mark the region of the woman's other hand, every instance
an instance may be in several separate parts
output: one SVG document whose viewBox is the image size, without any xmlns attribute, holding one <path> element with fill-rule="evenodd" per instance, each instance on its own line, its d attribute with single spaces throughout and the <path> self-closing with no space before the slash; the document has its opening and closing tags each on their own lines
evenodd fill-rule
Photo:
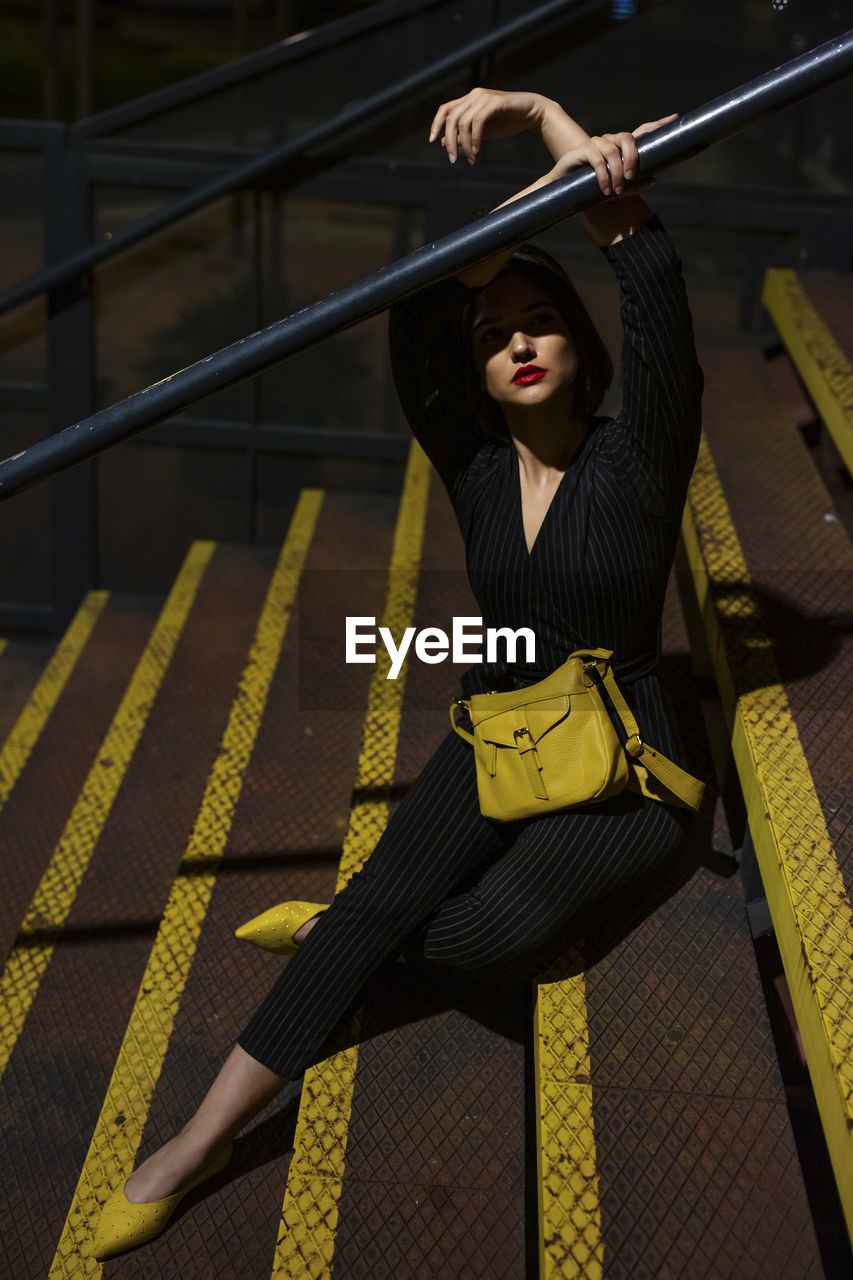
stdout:
<svg viewBox="0 0 853 1280">
<path fill-rule="evenodd" d="M 551 180 L 557 180 L 584 164 L 590 164 L 596 172 L 602 192 L 607 196 L 635 195 L 650 186 L 653 179 L 640 183 L 635 183 L 626 194 L 626 183 L 632 182 L 637 177 L 638 161 L 635 139 L 677 119 L 677 112 L 656 121 L 644 123 L 631 132 L 626 131 L 590 137 L 587 141 L 569 150 L 558 159 L 550 174 Z"/>
<path fill-rule="evenodd" d="M 547 105 L 549 100 L 538 94 L 524 91 L 509 92 L 477 87 L 462 97 L 445 103 L 438 108 L 430 128 L 429 142 L 443 134 L 441 141 L 451 163 L 455 163 L 460 150 L 472 165 L 484 139 L 511 137 L 528 130 L 541 131 Z"/>
</svg>

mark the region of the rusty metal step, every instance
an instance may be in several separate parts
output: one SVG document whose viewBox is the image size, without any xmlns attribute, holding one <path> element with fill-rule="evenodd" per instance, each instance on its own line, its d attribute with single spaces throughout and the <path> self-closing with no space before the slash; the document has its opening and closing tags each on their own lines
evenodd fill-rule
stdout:
<svg viewBox="0 0 853 1280">
<path fill-rule="evenodd" d="M 0 664 L 0 743 L 4 742 L 32 693 L 50 657 L 57 645 L 55 638 L 40 636 L 28 636 L 24 638 L 11 635 L 0 640 L 0 654 L 4 660 Z"/>
<path fill-rule="evenodd" d="M 269 554 L 242 550 L 206 547 L 188 600 L 185 619 L 171 618 L 172 637 L 160 630 L 160 682 L 140 664 L 139 700 L 128 702 L 136 652 L 126 642 L 132 625 L 148 641 L 156 614 L 151 601 L 114 600 L 113 611 L 126 626 L 118 641 L 96 631 L 88 651 L 92 670 L 78 670 L 88 681 L 80 695 L 93 709 L 115 710 L 114 681 L 124 676 L 124 702 L 104 734 L 93 770 L 117 776 L 109 796 L 98 792 L 88 808 L 64 792 L 65 845 L 70 857 L 88 847 L 87 867 L 65 870 L 54 853 L 54 876 L 64 888 L 70 875 L 80 882 L 60 923 L 42 929 L 31 919 L 17 947 L 44 958 L 39 982 L 23 994 L 29 1005 L 1 1085 L 11 1154 L 17 1173 L 17 1189 L 4 1209 L 10 1222 L 2 1237 L 12 1256 L 46 1274 L 142 973 L 157 923 L 233 693 L 251 624 L 269 574 Z M 59 775 L 62 758 L 75 756 L 76 730 L 66 722 L 64 739 L 57 735 L 57 756 L 42 763 L 44 787 Z M 94 780 L 91 770 L 79 796 Z"/>
<path fill-rule="evenodd" d="M 22 922 L 60 837 L 155 621 L 158 607 L 155 600 L 109 601 L 105 592 L 89 593 L 64 638 L 55 647 L 36 678 L 29 646 L 17 662 L 13 650 L 5 656 L 14 685 L 9 696 L 17 711 L 9 720 L 0 753 L 0 846 L 3 850 L 5 891 L 0 900 L 0 956 L 5 965 Z"/>
<path fill-rule="evenodd" d="M 795 427 L 776 406 L 761 355 L 757 350 L 707 347 L 700 353 L 706 376 L 705 419 L 707 436 L 691 488 L 683 531 L 709 647 L 724 704 L 753 839 L 848 1225 L 853 1226 L 853 918 L 850 908 L 853 817 L 850 794 L 853 761 L 848 730 L 853 704 L 853 642 L 848 621 L 853 612 L 853 550 Z"/>
<path fill-rule="evenodd" d="M 536 1145 L 565 1154 L 577 1136 L 577 1089 L 586 1095 L 582 1129 L 593 1164 L 594 1204 L 565 1214 L 570 1167 L 540 1220 L 543 1276 L 583 1275 L 630 1276 L 777 1276 L 792 1258 L 798 1276 L 822 1274 L 775 1060 L 722 806 L 708 805 L 686 859 L 621 917 L 602 918 L 573 955 L 584 976 L 582 1015 L 590 1079 L 549 1090 L 531 1074 L 532 996 L 526 989 L 473 1003 L 458 990 L 423 989 L 403 968 L 380 975 L 359 1012 L 360 1049 L 335 1079 L 348 1100 L 324 1111 L 316 1091 L 301 1101 L 297 1083 L 240 1140 L 228 1173 L 194 1195 L 162 1238 L 110 1263 L 110 1275 L 254 1277 L 355 1276 L 517 1277 L 537 1273 Z M 331 898 L 343 842 L 345 867 L 370 850 L 346 834 L 373 669 L 341 663 L 341 621 L 348 614 L 380 615 L 386 595 L 394 504 L 328 495 L 306 552 L 300 591 L 232 808 L 199 831 L 225 727 L 275 555 L 222 547 L 212 560 L 58 946 L 62 960 L 49 966 L 3 1081 L 21 1186 L 8 1199 L 3 1237 L 10 1274 L 74 1277 L 98 1273 L 85 1258 L 86 1223 L 122 1168 L 163 1141 L 190 1112 L 282 962 L 237 943 L 232 929 L 267 903 L 289 897 Z M 444 731 L 447 692 L 458 676 L 449 666 L 412 665 L 406 682 L 399 742 L 379 803 L 403 793 Z M 460 545 L 446 499 L 432 484 L 414 616 L 418 625 L 477 611 L 467 592 Z M 666 612 L 665 665 L 696 769 L 711 771 L 677 600 L 671 591 Z M 181 1001 L 157 1035 L 146 1030 L 148 1011 L 173 980 Z M 304 1166 L 333 1133 L 340 1150 L 312 1181 Z M 536 1089 L 547 1093 L 540 1134 L 530 1106 Z M 128 1083 L 129 1034 L 138 1048 Z"/>
</svg>

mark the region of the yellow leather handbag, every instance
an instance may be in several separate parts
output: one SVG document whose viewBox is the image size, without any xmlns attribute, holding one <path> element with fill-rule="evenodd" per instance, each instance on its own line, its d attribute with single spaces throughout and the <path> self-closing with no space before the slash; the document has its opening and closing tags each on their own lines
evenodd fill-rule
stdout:
<svg viewBox="0 0 853 1280">
<path fill-rule="evenodd" d="M 665 803 L 698 810 L 705 785 L 642 740 L 635 719 L 619 689 L 611 666 L 612 650 L 577 650 L 545 680 L 515 692 L 474 694 L 470 699 L 455 698 L 449 710 L 454 732 L 473 744 L 480 808 L 484 816 L 503 822 L 608 799 L 627 787 Z M 455 707 L 462 706 L 469 712 L 472 734 L 456 723 Z"/>
</svg>

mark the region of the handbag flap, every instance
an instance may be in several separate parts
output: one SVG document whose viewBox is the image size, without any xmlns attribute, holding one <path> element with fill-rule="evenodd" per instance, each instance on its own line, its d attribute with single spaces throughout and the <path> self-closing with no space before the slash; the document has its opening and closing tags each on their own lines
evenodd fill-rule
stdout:
<svg viewBox="0 0 853 1280">
<path fill-rule="evenodd" d="M 553 697 L 542 698 L 524 705 L 523 709 L 516 707 L 481 716 L 474 724 L 475 734 L 484 742 L 493 743 L 498 746 L 516 748 L 517 742 L 516 733 L 521 725 L 526 725 L 534 742 L 539 742 L 551 730 L 568 717 L 571 709 L 571 696 L 566 692 Z"/>
</svg>

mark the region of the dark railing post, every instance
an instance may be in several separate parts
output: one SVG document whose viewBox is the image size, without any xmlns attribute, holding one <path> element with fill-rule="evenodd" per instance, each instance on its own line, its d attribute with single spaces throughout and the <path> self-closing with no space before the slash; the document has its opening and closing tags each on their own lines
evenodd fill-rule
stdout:
<svg viewBox="0 0 853 1280">
<path fill-rule="evenodd" d="M 51 435 L 95 412 L 95 345 L 91 272 L 82 272 L 49 290 L 47 302 L 47 416 Z M 56 627 L 62 627 L 96 579 L 95 460 L 88 460 L 83 466 L 54 475 L 51 486 L 51 550 L 52 594 Z M 45 247 L 48 264 L 58 262 L 90 243 L 91 199 L 82 151 L 66 142 L 63 146 L 46 152 L 46 185 Z"/>
</svg>

